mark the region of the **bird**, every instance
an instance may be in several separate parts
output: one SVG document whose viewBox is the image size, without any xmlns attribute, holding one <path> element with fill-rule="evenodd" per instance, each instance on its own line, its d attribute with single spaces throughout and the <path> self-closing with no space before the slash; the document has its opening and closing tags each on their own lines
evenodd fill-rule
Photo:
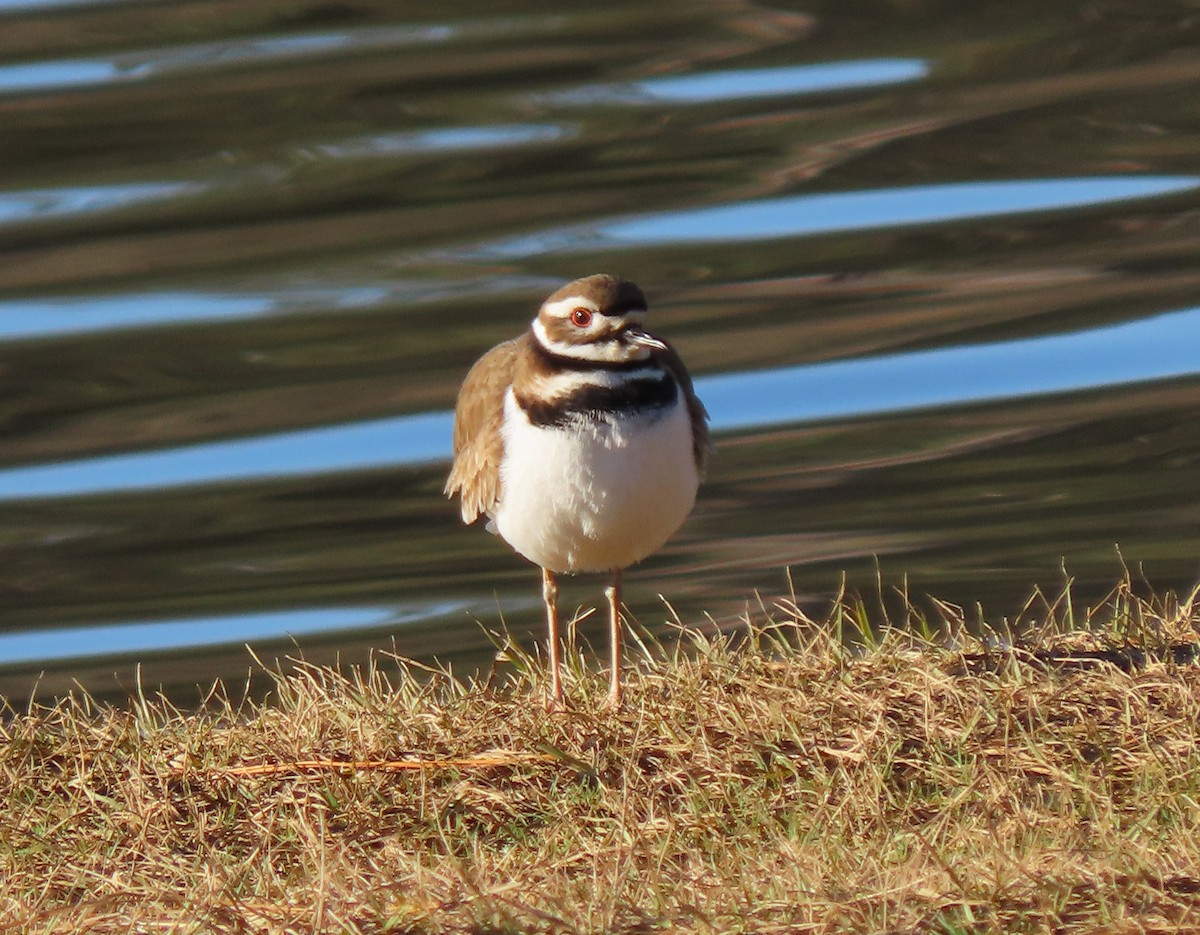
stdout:
<svg viewBox="0 0 1200 935">
<path fill-rule="evenodd" d="M 542 302 L 527 331 L 488 350 L 470 369 L 457 396 L 453 432 L 454 460 L 443 492 L 460 498 L 462 522 L 469 524 L 486 515 L 488 528 L 524 558 L 540 567 L 547 625 L 550 684 L 547 708 L 552 711 L 564 708 L 559 639 L 558 576 L 583 572 L 602 572 L 612 576 L 605 590 L 609 613 L 610 667 L 605 709 L 621 707 L 621 614 L 623 570 L 659 549 L 691 513 L 711 450 L 707 414 L 684 363 L 671 344 L 645 330 L 649 303 L 635 283 L 609 274 L 592 274 L 567 283 Z"/>
</svg>

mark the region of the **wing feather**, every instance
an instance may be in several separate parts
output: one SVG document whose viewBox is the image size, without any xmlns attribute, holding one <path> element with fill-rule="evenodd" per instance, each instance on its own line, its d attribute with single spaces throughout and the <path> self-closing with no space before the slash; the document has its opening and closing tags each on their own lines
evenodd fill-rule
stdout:
<svg viewBox="0 0 1200 935">
<path fill-rule="evenodd" d="M 505 394 L 513 379 L 522 337 L 500 343 L 478 360 L 469 372 L 460 390 L 456 404 L 453 437 L 454 462 L 443 492 L 449 497 L 459 494 L 463 521 L 469 524 L 494 507 L 500 496 L 499 466 L 503 453 L 502 425 Z"/>
</svg>

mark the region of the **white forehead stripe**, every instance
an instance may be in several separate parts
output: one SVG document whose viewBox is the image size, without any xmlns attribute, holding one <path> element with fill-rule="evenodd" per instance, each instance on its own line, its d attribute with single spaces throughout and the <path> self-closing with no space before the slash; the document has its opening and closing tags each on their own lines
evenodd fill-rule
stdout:
<svg viewBox="0 0 1200 935">
<path fill-rule="evenodd" d="M 595 301 L 580 295 L 573 295 L 543 305 L 541 310 L 551 317 L 567 319 L 575 308 L 585 308 L 595 313 L 599 313 L 600 309 Z M 619 317 L 624 320 L 640 325 L 645 323 L 648 312 L 644 309 L 630 309 L 621 313 Z"/>
</svg>

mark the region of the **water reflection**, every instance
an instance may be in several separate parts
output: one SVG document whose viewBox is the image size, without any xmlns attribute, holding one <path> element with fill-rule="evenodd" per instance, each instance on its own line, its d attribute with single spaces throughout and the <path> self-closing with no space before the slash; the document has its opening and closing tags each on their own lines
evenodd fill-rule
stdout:
<svg viewBox="0 0 1200 935">
<path fill-rule="evenodd" d="M 127 454 L 56 464 L 31 466 L 0 471 L 0 499 L 73 496 L 196 484 L 221 483 L 365 469 L 392 463 L 418 464 L 448 458 L 452 416 L 448 413 L 432 413 L 189 446 L 171 450 Z"/>
<path fill-rule="evenodd" d="M 66 60 L 53 62 L 34 62 L 25 64 L 0 66 L 0 94 L 57 88 L 77 87 L 98 84 L 121 77 L 120 71 L 114 63 L 105 61 Z"/>
<path fill-rule="evenodd" d="M 149 182 L 9 192 L 0 192 L 0 224 L 9 224 L 117 210 L 155 203 L 164 199 L 200 194 L 206 187 L 196 182 L 178 181 L 174 182 Z"/>
<path fill-rule="evenodd" d="M 563 105 L 669 104 L 684 105 L 842 91 L 915 81 L 926 77 L 930 70 L 928 63 L 919 59 L 874 59 L 769 68 L 707 72 L 674 77 L 651 78 L 640 81 L 588 86 L 545 96 L 548 103 Z"/>
<path fill-rule="evenodd" d="M 753 372 L 696 378 L 696 388 L 709 410 L 714 429 L 725 432 L 870 416 L 915 409 L 1070 392 L 1200 374 L 1200 307 L 1113 326 L 1025 340 L 963 346 Z M 72 496 L 206 483 L 220 483 L 424 464 L 449 459 L 452 412 L 442 411 L 157 451 L 0 470 L 0 500 Z"/>
<path fill-rule="evenodd" d="M 1200 544 L 1200 295 L 1195 116 L 1200 20 L 1123 1 L 1078 16 L 1049 14 L 1045 4 L 977 5 L 954 16 L 922 4 L 683 3 L 438 8 L 434 22 L 399 4 L 191 4 L 0 0 L 0 236 L 0 426 L 0 634 L 0 691 L 24 693 L 42 666 L 56 692 L 78 678 L 109 685 L 118 662 L 79 659 L 120 650 L 132 666 L 153 652 L 163 681 L 180 686 L 246 672 L 241 640 L 254 639 L 357 662 L 394 632 L 402 653 L 492 656 L 476 619 L 540 632 L 535 575 L 492 537 L 464 528 L 441 494 L 455 389 L 480 350 L 524 328 L 537 301 L 566 279 L 604 267 L 642 282 L 654 302 L 654 324 L 682 348 L 722 436 L 695 514 L 664 551 L 629 576 L 631 612 L 654 628 L 664 592 L 688 622 L 735 621 L 750 595 L 782 587 L 784 564 L 803 593 L 827 594 L 842 578 L 869 592 L 879 556 L 885 580 L 1010 614 L 1036 583 L 1056 585 L 1061 562 L 1096 594 L 1120 574 L 1113 542 L 1159 586 L 1190 584 Z M 594 581 L 564 583 L 565 605 L 595 603 Z"/>
<path fill-rule="evenodd" d="M 53 663 L 136 654 L 202 650 L 215 647 L 273 644 L 315 635 L 327 637 L 350 631 L 391 631 L 396 628 L 500 611 L 525 611 L 537 603 L 531 598 L 520 600 L 480 602 L 452 600 L 408 604 L 401 607 L 309 607 L 301 609 L 179 619 L 29 630 L 0 634 L 0 668 L 31 663 Z"/>
<path fill-rule="evenodd" d="M 557 124 L 516 124 L 518 125 L 456 127 L 434 130 L 384 134 L 367 137 L 352 138 L 333 143 L 316 145 L 313 149 L 324 156 L 337 159 L 355 159 L 443 152 L 483 150 L 561 141 L 578 135 L 579 127 Z"/>
<path fill-rule="evenodd" d="M 235 294 L 171 293 L 128 294 L 108 297 L 37 299 L 0 301 L 0 338 L 13 340 L 50 338 L 58 336 L 153 326 L 175 326 L 201 322 L 231 321 L 285 312 L 325 311 L 375 306 L 394 296 L 393 291 L 385 288 L 360 287 L 339 290 L 328 288 L 292 293 Z"/>
<path fill-rule="evenodd" d="M 125 55 L 118 60 L 121 73 L 133 77 L 143 77 L 244 63 L 264 64 L 275 59 L 291 59 L 358 51 L 400 48 L 405 46 L 442 44 L 454 38 L 459 31 L 448 25 L 433 24 L 423 26 L 393 27 L 300 35 L 254 37 Z"/>
<path fill-rule="evenodd" d="M 964 346 L 779 369 L 752 374 L 709 377 L 698 384 L 717 430 L 744 429 L 831 419 L 871 416 L 935 406 L 956 405 L 1089 390 L 1200 374 L 1200 307 L 1114 326 L 1026 340 Z"/>
<path fill-rule="evenodd" d="M 240 613 L 236 615 L 23 631 L 0 634 L 0 665 L 16 665 L 37 661 L 49 663 L 100 656 L 116 656 L 128 652 L 156 652 L 284 639 L 332 631 L 393 626 L 411 620 L 443 615 L 462 608 L 461 604 L 447 604 L 401 614 L 390 608 L 372 607 L 357 608 L 329 607 L 259 613 Z"/>
<path fill-rule="evenodd" d="M 1128 176 L 958 183 L 883 190 L 792 196 L 609 220 L 590 226 L 569 228 L 506 241 L 481 249 L 479 255 L 513 258 L 549 253 L 569 253 L 655 245 L 728 243 L 880 229 L 1093 206 L 1191 191 L 1200 188 L 1200 176 Z"/>
<path fill-rule="evenodd" d="M 109 6 L 116 2 L 122 2 L 122 0 L 0 0 L 0 13 L 12 13 L 17 14 L 47 8 L 98 6 Z"/>
<path fill-rule="evenodd" d="M 0 66 L 0 95 L 41 91 L 62 90 L 136 81 L 245 64 L 264 64 L 273 60 L 289 60 L 359 51 L 366 51 L 445 43 L 456 36 L 457 30 L 445 25 L 420 26 L 286 36 L 246 38 L 171 48 L 137 51 L 106 58 L 30 62 Z"/>
<path fill-rule="evenodd" d="M 209 320 L 232 320 L 267 314 L 276 304 L 272 296 L 190 294 L 186 293 L 153 293 L 106 297 L 14 300 L 0 303 L 0 337 L 10 340 L 46 338 L 63 335 Z"/>
<path fill-rule="evenodd" d="M 306 288 L 280 286 L 270 291 L 209 293 L 197 292 L 165 292 L 0 300 L 0 339 L 10 341 L 33 340 L 143 328 L 148 326 L 173 327 L 204 323 L 230 322 L 272 315 L 298 315 L 356 310 L 382 310 L 395 305 L 408 306 L 554 289 L 558 280 L 532 276 L 500 276 L 481 280 L 420 280 L 340 287 L 322 283 Z"/>
</svg>

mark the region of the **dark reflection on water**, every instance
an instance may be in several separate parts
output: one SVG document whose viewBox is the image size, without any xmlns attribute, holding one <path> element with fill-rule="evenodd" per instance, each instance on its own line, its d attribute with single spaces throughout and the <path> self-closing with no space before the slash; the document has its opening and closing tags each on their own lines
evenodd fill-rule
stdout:
<svg viewBox="0 0 1200 935">
<path fill-rule="evenodd" d="M 465 530 L 440 495 L 456 384 L 481 350 L 523 328 L 539 300 L 563 280 L 604 267 L 640 281 L 651 297 L 655 325 L 683 349 L 720 433 L 720 451 L 693 518 L 661 554 L 630 574 L 628 604 L 643 625 L 662 630 L 664 594 L 685 622 L 726 624 L 787 588 L 783 569 L 816 607 L 842 579 L 869 591 L 877 578 L 1002 616 L 1017 612 L 1034 584 L 1057 588 L 1064 564 L 1086 602 L 1132 565 L 1158 587 L 1185 587 L 1197 577 L 1200 439 L 1199 22 L 1167 4 L 1115 4 L 1086 11 L 1029 5 L 953 12 L 915 5 L 627 3 L 579 11 L 519 3 L 450 5 L 412 20 L 392 4 L 0 3 L 0 488 L 0 692 L 129 691 L 135 667 L 186 701 L 214 678 L 243 679 L 255 651 L 359 662 L 373 646 L 469 668 L 488 664 L 502 623 L 524 640 L 540 632 L 535 572 L 480 529 Z M 563 604 L 594 605 L 599 582 L 570 581 Z"/>
</svg>

